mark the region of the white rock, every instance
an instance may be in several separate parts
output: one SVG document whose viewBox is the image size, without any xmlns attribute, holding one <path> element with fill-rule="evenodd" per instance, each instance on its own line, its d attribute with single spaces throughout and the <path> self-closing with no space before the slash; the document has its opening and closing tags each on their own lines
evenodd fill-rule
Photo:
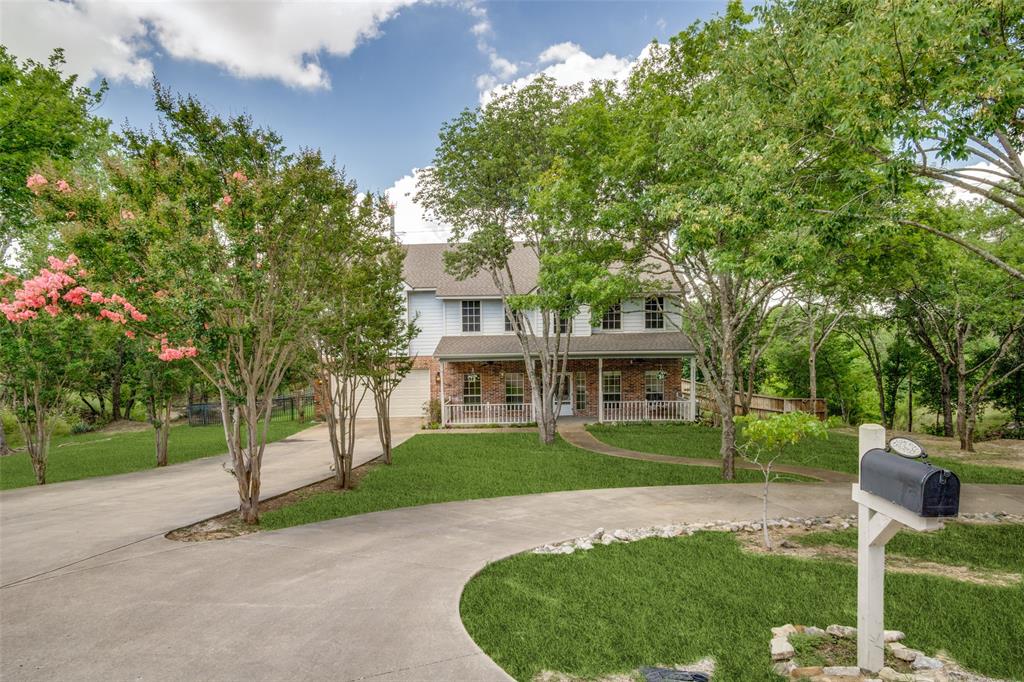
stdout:
<svg viewBox="0 0 1024 682">
<path fill-rule="evenodd" d="M 786 637 L 774 637 L 770 643 L 770 648 L 771 656 L 773 661 L 778 661 L 792 658 L 795 654 L 795 650 Z"/>
<path fill-rule="evenodd" d="M 943 664 L 940 660 L 920 654 L 921 655 L 916 656 L 911 665 L 912 669 L 917 670 L 937 670 L 943 668 Z"/>
<path fill-rule="evenodd" d="M 823 675 L 838 677 L 851 677 L 860 678 L 861 673 L 859 667 L 853 666 L 828 666 L 823 669 Z"/>
<path fill-rule="evenodd" d="M 593 541 L 600 539 L 605 532 L 604 527 L 596 529 L 593 533 L 590 534 L 589 538 Z"/>
<path fill-rule="evenodd" d="M 615 542 L 616 538 L 610 534 L 606 533 L 600 539 L 601 543 L 605 545 L 609 545 Z"/>
<path fill-rule="evenodd" d="M 824 636 L 827 634 L 826 631 L 814 626 L 805 626 L 803 634 L 811 636 Z"/>
<path fill-rule="evenodd" d="M 856 628 L 848 626 L 834 624 L 828 626 L 825 631 L 832 636 L 843 638 L 852 638 L 856 636 L 857 632 Z"/>
<path fill-rule="evenodd" d="M 790 635 L 798 632 L 795 626 L 791 624 L 786 624 L 782 626 L 771 628 L 773 638 L 782 637 L 786 638 Z"/>
<path fill-rule="evenodd" d="M 575 550 L 572 545 L 563 545 L 558 547 L 554 551 L 554 553 L 561 554 L 572 554 Z"/>
<path fill-rule="evenodd" d="M 780 676 L 788 678 L 792 670 L 796 669 L 796 664 L 791 660 L 777 661 L 773 666 L 773 670 Z"/>
<path fill-rule="evenodd" d="M 905 639 L 905 635 L 902 631 L 894 630 L 884 630 L 883 637 L 885 642 L 897 642 L 901 641 Z"/>
<path fill-rule="evenodd" d="M 634 537 L 627 531 L 622 529 L 618 529 L 613 532 L 613 536 L 618 540 L 625 542 L 633 541 Z"/>
<path fill-rule="evenodd" d="M 923 656 L 923 654 L 916 650 L 905 647 L 893 648 L 891 651 L 894 657 L 906 662 L 912 662 L 919 656 Z"/>
<path fill-rule="evenodd" d="M 914 676 L 898 672 L 887 666 L 881 669 L 878 674 L 879 678 L 885 682 L 913 682 Z"/>
<path fill-rule="evenodd" d="M 592 542 L 588 539 L 580 539 L 575 542 L 575 547 L 576 549 L 585 551 L 593 548 Z"/>
</svg>

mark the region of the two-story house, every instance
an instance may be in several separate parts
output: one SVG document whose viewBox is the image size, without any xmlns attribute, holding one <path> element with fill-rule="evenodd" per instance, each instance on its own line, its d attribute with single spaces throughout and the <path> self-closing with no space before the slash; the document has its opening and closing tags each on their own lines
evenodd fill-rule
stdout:
<svg viewBox="0 0 1024 682">
<path fill-rule="evenodd" d="M 440 401 L 443 420 L 446 425 L 473 423 L 518 423 L 534 421 L 530 389 L 523 362 L 521 348 L 503 304 L 501 293 L 487 272 L 459 281 L 445 271 L 442 254 L 450 247 L 443 244 L 408 245 L 404 269 L 409 319 L 414 319 L 420 330 L 409 351 L 415 358 L 413 370 L 395 392 L 392 402 L 393 416 L 420 416 L 428 400 Z M 583 416 L 605 421 L 689 420 L 695 416 L 695 398 L 682 392 L 683 361 L 692 381 L 694 370 L 692 345 L 679 330 L 678 309 L 671 296 L 659 295 L 625 301 L 606 312 L 598 325 L 592 327 L 589 309 L 562 323 L 562 333 L 568 333 L 568 367 L 559 409 L 562 416 Z M 537 284 L 538 264 L 531 251 L 520 248 L 513 252 L 509 262 L 517 288 L 524 292 Z M 540 330 L 540 314 L 533 314 L 534 330 Z"/>
</svg>

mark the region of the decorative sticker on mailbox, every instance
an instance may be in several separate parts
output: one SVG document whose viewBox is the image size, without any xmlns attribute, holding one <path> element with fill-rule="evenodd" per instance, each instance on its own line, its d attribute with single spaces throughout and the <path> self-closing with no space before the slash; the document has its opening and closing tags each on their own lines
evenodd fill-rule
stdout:
<svg viewBox="0 0 1024 682">
<path fill-rule="evenodd" d="M 901 456 L 909 459 L 926 458 L 927 456 L 922 446 L 914 440 L 904 437 L 895 437 L 889 440 L 887 447 L 889 451 Z"/>
</svg>

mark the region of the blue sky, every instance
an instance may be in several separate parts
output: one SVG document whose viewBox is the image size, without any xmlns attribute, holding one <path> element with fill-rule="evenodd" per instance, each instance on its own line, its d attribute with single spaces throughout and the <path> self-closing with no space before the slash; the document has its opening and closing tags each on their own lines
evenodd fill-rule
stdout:
<svg viewBox="0 0 1024 682">
<path fill-rule="evenodd" d="M 290 148 L 315 147 L 334 157 L 365 190 L 386 190 L 405 177 L 408 190 L 412 169 L 430 164 L 440 125 L 466 107 L 476 106 L 485 89 L 555 67 L 565 81 L 607 75 L 632 61 L 651 39 L 664 40 L 696 20 L 721 12 L 725 2 L 434 2 L 406 5 L 412 0 L 389 0 L 378 3 L 216 3 L 181 5 L 142 2 L 121 11 L 87 0 L 72 3 L 14 2 L 3 5 L 0 38 L 18 56 L 39 58 L 58 44 L 67 48 L 69 67 L 93 82 L 105 75 L 111 86 L 99 113 L 119 125 L 147 126 L 155 120 L 149 81 L 152 74 L 174 91 L 192 93 L 221 114 L 247 112 L 257 121 L 279 131 Z"/>
</svg>

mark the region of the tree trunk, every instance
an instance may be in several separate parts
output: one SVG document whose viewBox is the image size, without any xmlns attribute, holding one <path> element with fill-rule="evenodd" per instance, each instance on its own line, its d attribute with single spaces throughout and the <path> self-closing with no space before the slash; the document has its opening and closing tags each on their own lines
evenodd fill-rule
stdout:
<svg viewBox="0 0 1024 682">
<path fill-rule="evenodd" d="M 121 394 L 124 364 L 125 360 L 124 345 L 124 338 L 119 338 L 117 345 L 117 354 L 118 358 L 117 363 L 111 377 L 111 394 L 112 420 L 116 422 L 122 418 L 121 403 Z"/>
<path fill-rule="evenodd" d="M 952 405 L 952 390 L 950 378 L 950 365 L 946 363 L 940 363 L 939 366 L 941 383 L 940 390 L 940 397 L 942 404 L 943 430 L 943 435 L 950 438 L 954 436 L 954 425 Z"/>
<path fill-rule="evenodd" d="M 377 416 L 378 433 L 385 464 L 389 465 L 392 463 L 390 422 L 389 411 L 389 396 L 385 395 L 382 389 L 378 388 L 373 392 Z"/>
<path fill-rule="evenodd" d="M 158 419 L 154 419 L 153 423 L 155 432 L 156 467 L 161 467 L 166 466 L 168 462 L 168 447 L 170 423 L 171 411 L 171 401 L 168 399 L 162 409 Z"/>
<path fill-rule="evenodd" d="M 0 422 L 0 456 L 5 456 L 11 454 L 11 450 L 8 444 L 2 422 Z"/>
<path fill-rule="evenodd" d="M 970 447 L 967 431 L 968 427 L 967 372 L 964 343 L 965 335 L 962 325 L 958 325 L 956 337 L 957 395 L 957 432 L 961 450 L 969 451 Z"/>
<path fill-rule="evenodd" d="M 908 422 L 907 431 L 913 433 L 913 368 L 911 367 L 908 372 L 908 409 L 907 407 Z"/>
<path fill-rule="evenodd" d="M 810 328 L 809 337 L 808 369 L 809 389 L 809 397 L 812 405 L 815 404 L 817 397 L 817 382 L 816 359 L 817 349 L 815 341 L 815 328 L 813 323 Z"/>
</svg>

